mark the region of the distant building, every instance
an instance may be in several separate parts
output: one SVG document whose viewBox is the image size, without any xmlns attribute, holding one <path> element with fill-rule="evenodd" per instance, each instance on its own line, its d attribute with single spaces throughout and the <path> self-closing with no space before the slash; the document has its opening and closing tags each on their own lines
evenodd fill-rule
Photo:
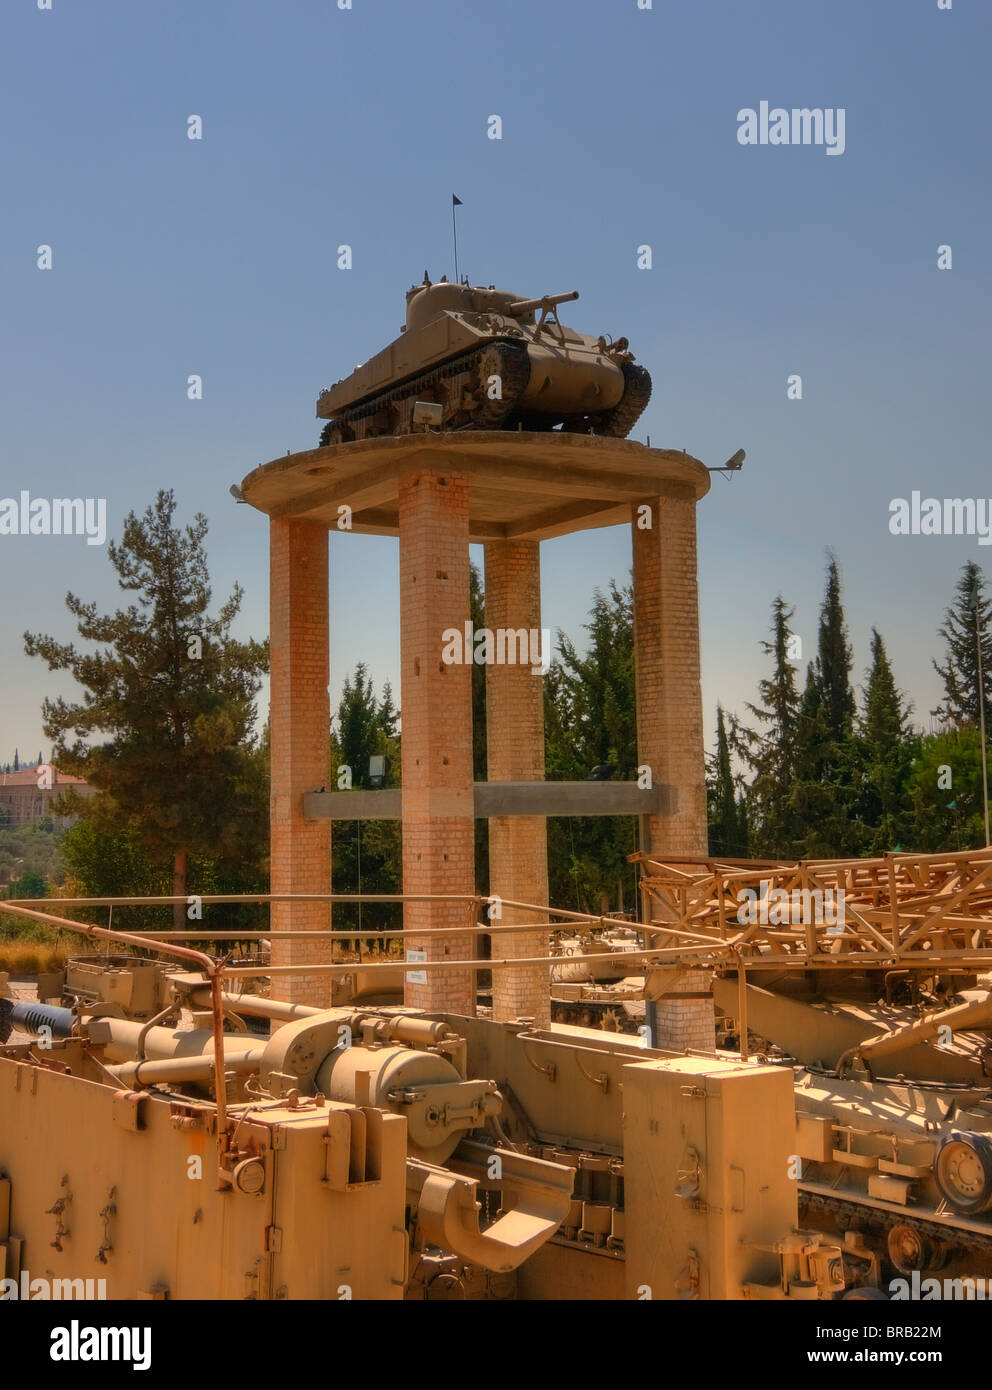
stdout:
<svg viewBox="0 0 992 1390">
<path fill-rule="evenodd" d="M 39 787 L 41 769 L 36 766 L 14 772 L 0 772 L 0 807 L 8 813 L 4 823 L 6 828 L 13 828 L 34 823 L 51 810 L 53 803 L 70 787 L 85 796 L 94 794 L 94 790 L 82 779 L 59 773 L 54 767 L 51 771 L 52 787 Z"/>
</svg>

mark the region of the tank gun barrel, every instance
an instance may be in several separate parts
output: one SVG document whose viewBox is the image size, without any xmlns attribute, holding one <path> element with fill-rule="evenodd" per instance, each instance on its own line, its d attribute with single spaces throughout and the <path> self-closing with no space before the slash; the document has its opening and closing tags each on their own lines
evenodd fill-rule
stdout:
<svg viewBox="0 0 992 1390">
<path fill-rule="evenodd" d="M 508 313 L 513 316 L 543 310 L 548 311 L 562 303 L 575 300 L 579 298 L 578 290 L 554 295 L 549 295 L 527 300 L 515 301 L 508 306 Z"/>
</svg>

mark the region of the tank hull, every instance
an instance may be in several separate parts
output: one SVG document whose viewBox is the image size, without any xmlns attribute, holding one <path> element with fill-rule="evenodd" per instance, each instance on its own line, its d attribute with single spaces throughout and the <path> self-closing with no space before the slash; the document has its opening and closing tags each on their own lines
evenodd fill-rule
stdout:
<svg viewBox="0 0 992 1390">
<path fill-rule="evenodd" d="M 319 394 L 316 416 L 326 422 L 321 445 L 410 432 L 414 428 L 413 409 L 415 401 L 442 407 L 432 423 L 440 429 L 552 429 L 625 436 L 649 401 L 651 385 L 647 371 L 634 365 L 624 339 L 615 344 L 561 325 L 554 301 L 575 296 L 553 296 L 545 301 L 524 301 L 507 292 L 443 284 L 416 287 L 409 295 L 405 332 L 349 375 Z M 535 319 L 533 304 L 543 304 L 540 320 Z"/>
</svg>

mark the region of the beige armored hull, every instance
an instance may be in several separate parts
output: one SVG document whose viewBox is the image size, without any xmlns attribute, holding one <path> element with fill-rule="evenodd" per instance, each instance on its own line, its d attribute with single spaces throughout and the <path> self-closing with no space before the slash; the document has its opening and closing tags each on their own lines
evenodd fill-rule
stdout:
<svg viewBox="0 0 992 1390">
<path fill-rule="evenodd" d="M 559 322 L 558 305 L 578 297 L 576 292 L 528 300 L 504 290 L 426 281 L 407 292 L 407 320 L 401 336 L 318 397 L 316 415 L 330 422 L 321 433 L 321 445 L 409 432 L 416 427 L 415 405 L 429 406 L 424 420 L 441 429 L 560 429 L 625 437 L 650 400 L 650 374 L 635 364 L 625 338 L 616 342 L 579 332 Z"/>
</svg>

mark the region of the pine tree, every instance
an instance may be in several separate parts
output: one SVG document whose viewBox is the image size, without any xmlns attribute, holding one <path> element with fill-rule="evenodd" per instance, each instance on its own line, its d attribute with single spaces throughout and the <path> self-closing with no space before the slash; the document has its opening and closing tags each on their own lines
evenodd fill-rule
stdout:
<svg viewBox="0 0 992 1390">
<path fill-rule="evenodd" d="M 267 668 L 267 643 L 234 640 L 230 632 L 241 606 L 242 591 L 238 584 L 214 617 L 210 615 L 211 594 L 204 542 L 208 523 L 199 513 L 185 529 L 173 527 L 174 493 L 161 491 L 142 517 L 127 515 L 120 545 L 111 542 L 107 551 L 122 590 L 136 595 L 137 602 L 106 617 L 70 592 L 65 599 L 83 640 L 101 645 L 96 652 L 79 651 L 48 636 L 25 633 L 26 652 L 44 659 L 50 670 L 69 670 L 84 692 L 82 703 L 45 699 L 43 710 L 45 735 L 53 740 L 53 760 L 63 771 L 82 777 L 100 793 L 82 807 L 99 830 L 112 834 L 133 827 L 146 854 L 170 868 L 172 893 L 185 898 L 190 855 L 235 865 L 264 857 L 269 833 L 254 728 L 260 676 Z M 178 929 L 185 925 L 185 906 L 177 903 L 172 917 Z M 86 741 L 101 733 L 108 738 L 100 744 Z"/>
<path fill-rule="evenodd" d="M 753 834 L 752 851 L 763 857 L 788 856 L 792 851 L 795 838 L 795 816 L 790 804 L 795 770 L 794 742 L 800 709 L 795 669 L 791 662 L 795 636 L 788 626 L 794 612 L 779 594 L 772 604 L 772 640 L 761 642 L 762 651 L 773 658 L 772 676 L 759 682 L 760 706 L 748 703 L 746 707 L 762 727 L 756 730 L 739 728 L 740 746 L 753 775 L 748 791 L 748 816 Z"/>
<path fill-rule="evenodd" d="M 388 679 L 384 684 L 378 712 L 378 721 L 386 738 L 392 740 L 397 738 L 399 714 L 395 706 L 391 685 Z"/>
<path fill-rule="evenodd" d="M 898 689 L 881 635 L 873 627 L 871 642 L 871 665 L 867 674 L 859 727 L 860 817 L 868 829 L 867 853 L 877 855 L 899 848 L 908 848 L 907 839 L 912 833 L 912 807 L 908 785 L 914 757 L 919 749 L 919 741 L 912 733 L 909 723 L 911 708 Z"/>
<path fill-rule="evenodd" d="M 978 666 L 978 646 L 981 646 L 982 682 L 986 722 L 988 726 L 992 693 L 992 602 L 984 598 L 985 579 L 981 566 L 969 560 L 963 567 L 955 588 L 956 597 L 953 606 L 945 610 L 945 622 L 938 632 L 947 645 L 947 655 L 943 666 L 933 661 L 934 668 L 944 682 L 944 700 L 931 712 L 946 723 L 958 728 L 968 725 L 978 727 L 980 722 Z"/>
<path fill-rule="evenodd" d="M 381 754 L 387 758 L 386 786 L 398 786 L 400 769 L 400 744 L 395 732 L 398 717 L 387 682 L 379 699 L 365 664 L 359 661 L 354 672 L 345 679 L 330 736 L 332 779 L 336 789 L 341 769 L 349 767 L 353 789 L 370 787 L 370 758 Z M 336 893 L 399 893 L 402 876 L 399 821 L 379 820 L 340 820 L 335 823 L 332 841 L 332 873 Z M 335 924 L 341 929 L 366 930 L 377 935 L 400 928 L 401 910 L 399 904 L 361 904 L 343 904 L 335 909 Z"/>
<path fill-rule="evenodd" d="M 341 765 L 350 768 L 351 785 L 356 788 L 369 788 L 369 760 L 378 752 L 382 729 L 379 704 L 376 699 L 373 683 L 363 662 L 358 662 L 353 677 L 346 676 L 337 714 L 337 734 Z"/>
<path fill-rule="evenodd" d="M 586 654 L 581 656 L 565 633 L 558 633 L 559 655 L 556 662 L 555 678 L 547 689 L 555 691 L 558 707 L 551 715 L 564 736 L 556 748 L 557 765 L 553 770 L 555 777 L 584 779 L 596 765 L 612 764 L 614 777 L 631 780 L 636 774 L 636 717 L 634 693 L 632 589 L 611 582 L 607 595 L 596 589 L 588 622 L 583 626 L 590 639 Z"/>
<path fill-rule="evenodd" d="M 585 780 L 595 766 L 612 765 L 612 776 L 631 781 L 636 775 L 637 755 L 634 693 L 632 589 L 612 582 L 606 594 L 596 590 L 585 631 L 590 635 L 587 651 L 580 656 L 574 643 L 562 632 L 557 633 L 558 651 L 544 680 L 546 774 L 550 780 Z M 549 818 L 549 889 L 552 902 L 598 912 L 618 903 L 622 891 L 625 903 L 636 902 L 636 876 L 626 859 L 636 846 L 636 819 L 629 817 Z"/>
<path fill-rule="evenodd" d="M 807 665 L 806 679 L 796 721 L 793 751 L 793 782 L 789 805 L 793 815 L 792 824 L 793 842 L 789 852 L 799 858 L 829 857 L 838 852 L 834 840 L 835 827 L 832 822 L 835 805 L 836 789 L 832 783 L 830 754 L 834 746 L 828 731 L 828 715 L 815 663 Z"/>
<path fill-rule="evenodd" d="M 738 781 L 732 772 L 731 748 L 726 725 L 726 717 L 722 705 L 717 705 L 717 740 L 715 752 L 709 760 L 707 784 L 709 836 L 709 854 L 721 858 L 744 858 L 747 854 L 747 831 L 743 799 L 740 793 Z"/>
</svg>

